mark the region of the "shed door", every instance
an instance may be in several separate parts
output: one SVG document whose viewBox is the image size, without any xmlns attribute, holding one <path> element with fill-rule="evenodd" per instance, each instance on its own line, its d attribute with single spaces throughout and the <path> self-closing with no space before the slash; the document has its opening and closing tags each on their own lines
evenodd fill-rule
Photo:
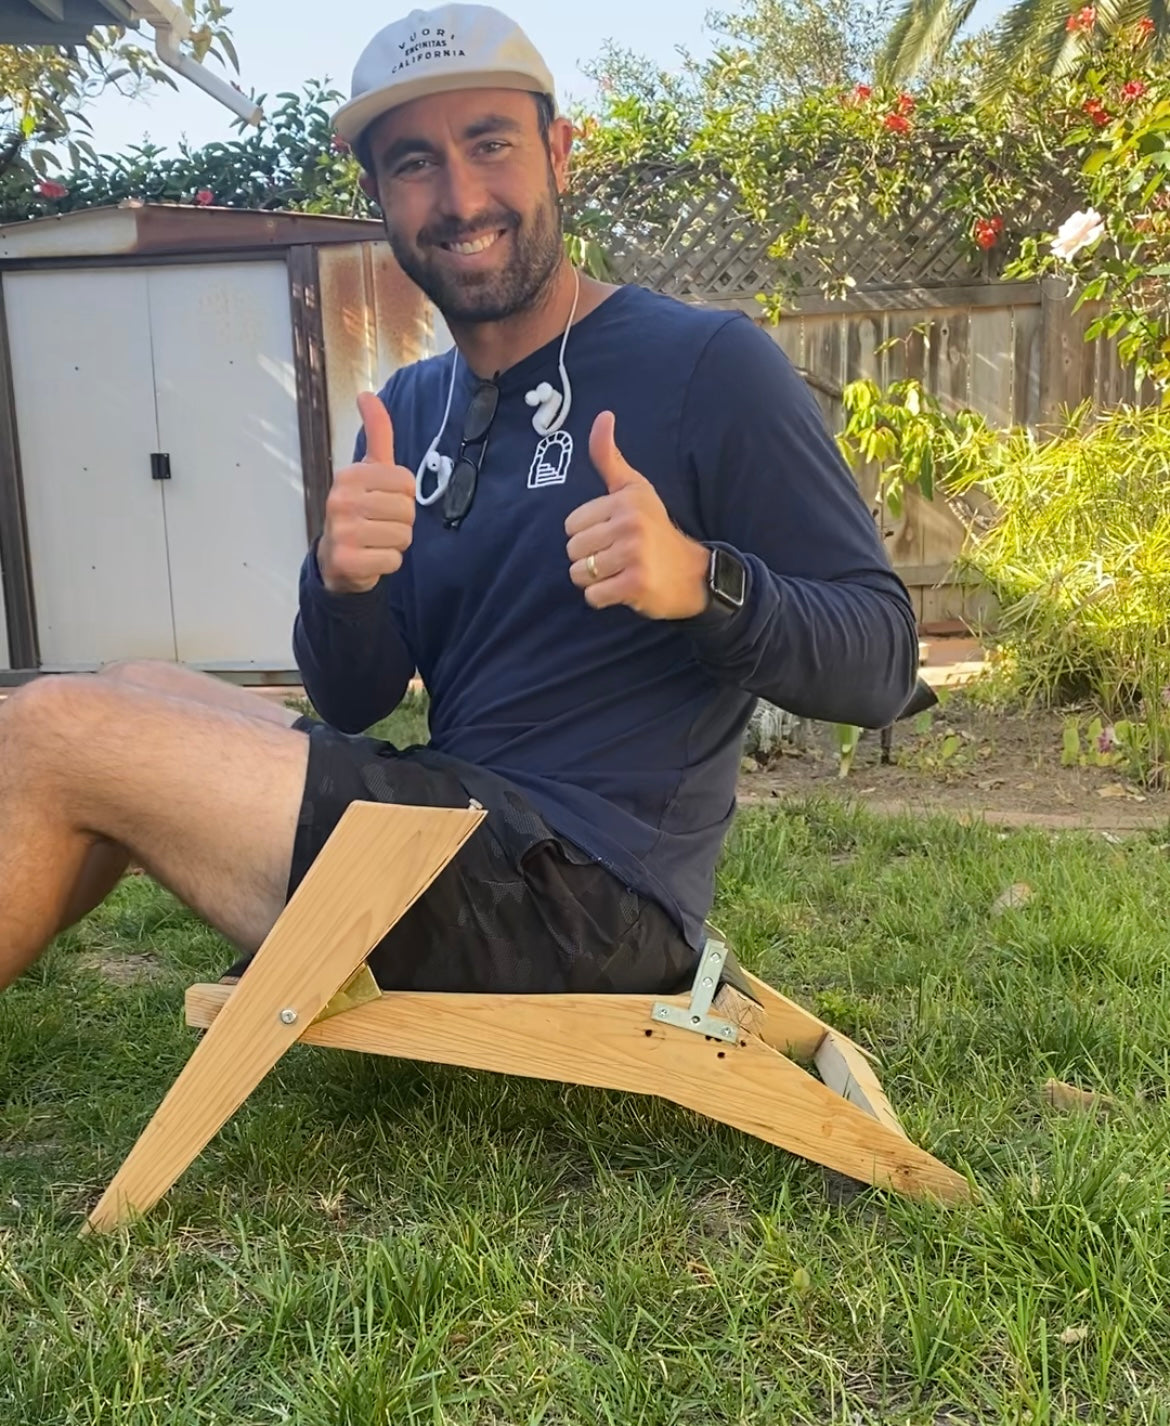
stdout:
<svg viewBox="0 0 1170 1426">
<path fill-rule="evenodd" d="M 177 657 L 188 664 L 292 669 L 291 637 L 297 606 L 299 573 L 307 543 L 288 279 L 284 261 L 216 263 L 153 269 L 149 272 L 151 323 L 160 449 L 169 453 L 172 479 L 163 483 Z"/>
<path fill-rule="evenodd" d="M 9 274 L 4 278 L 39 638 L 45 668 L 91 667 L 118 658 L 162 658 L 207 667 L 291 670 L 298 574 L 307 545 L 287 270 L 284 261 L 267 261 Z M 168 456 L 170 479 L 153 479 L 151 453 Z"/>
<path fill-rule="evenodd" d="M 10 272 L 4 280 L 33 584 L 42 661 L 47 668 L 86 667 L 125 656 L 175 658 L 175 647 L 163 506 L 157 484 L 151 480 L 150 453 L 158 449 L 147 274 L 141 270 Z"/>
</svg>

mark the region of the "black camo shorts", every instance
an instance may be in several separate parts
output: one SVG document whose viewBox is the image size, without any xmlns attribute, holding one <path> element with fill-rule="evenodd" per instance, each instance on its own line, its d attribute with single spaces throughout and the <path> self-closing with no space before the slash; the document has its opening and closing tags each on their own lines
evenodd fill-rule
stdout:
<svg viewBox="0 0 1170 1426">
<path fill-rule="evenodd" d="M 306 716 L 293 725 L 311 738 L 306 783 L 298 820 L 288 891 L 290 899 L 348 806 L 354 800 L 464 809 L 475 798 L 489 814 L 462 848 L 367 958 L 381 989 L 481 993 L 671 993 L 689 987 L 699 955 L 660 904 L 633 891 L 569 840 L 553 832 L 514 784 L 425 747 L 400 748 L 379 738 L 345 734 Z M 250 957 L 233 964 L 227 976 L 242 975 Z"/>
</svg>

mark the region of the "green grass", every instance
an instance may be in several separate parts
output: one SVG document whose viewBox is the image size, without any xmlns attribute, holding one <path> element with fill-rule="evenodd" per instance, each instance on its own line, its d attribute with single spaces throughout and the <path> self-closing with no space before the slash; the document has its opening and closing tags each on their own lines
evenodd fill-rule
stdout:
<svg viewBox="0 0 1170 1426">
<path fill-rule="evenodd" d="M 184 985 L 221 972 L 231 951 L 146 878 L 133 879 L 0 999 L 0 1415 L 3 1426 L 292 1423 L 305 1426 L 729 1423 L 1170 1422 L 1170 956 L 1170 837 L 1006 836 L 945 820 L 871 820 L 834 804 L 744 813 L 722 864 L 716 919 L 747 964 L 882 1054 L 885 1084 L 911 1135 L 981 1185 L 978 1207 L 949 1211 L 870 1191 L 664 1103 L 609 1093 L 296 1047 L 146 1220 L 113 1237 L 78 1240 L 77 1228 L 192 1048 L 180 1007 Z M 1041 1099 L 1049 1075 L 1111 1093 L 1119 1106 L 1107 1119 L 1055 1111 Z M 1015 881 L 1034 888 L 1028 905 L 995 917 L 995 898 Z M 150 975 L 119 985 L 107 968 L 126 963 Z"/>
</svg>

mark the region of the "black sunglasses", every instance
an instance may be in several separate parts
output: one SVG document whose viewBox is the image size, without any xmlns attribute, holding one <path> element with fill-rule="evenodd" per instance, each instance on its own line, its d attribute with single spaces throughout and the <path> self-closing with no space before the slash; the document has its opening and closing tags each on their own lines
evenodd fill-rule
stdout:
<svg viewBox="0 0 1170 1426">
<path fill-rule="evenodd" d="M 481 466 L 486 455 L 488 438 L 498 408 L 499 388 L 494 381 L 482 380 L 471 397 L 464 419 L 461 443 L 444 496 L 443 511 L 445 528 L 456 528 L 469 512 L 474 498 Z"/>
</svg>

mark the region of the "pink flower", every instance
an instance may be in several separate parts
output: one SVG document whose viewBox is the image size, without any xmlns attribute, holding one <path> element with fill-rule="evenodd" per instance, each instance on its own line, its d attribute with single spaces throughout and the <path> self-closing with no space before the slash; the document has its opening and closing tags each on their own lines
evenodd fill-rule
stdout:
<svg viewBox="0 0 1170 1426">
<path fill-rule="evenodd" d="M 1085 6 L 1078 12 L 1070 16 L 1066 23 L 1066 30 L 1074 33 L 1091 31 L 1094 27 L 1096 19 L 1096 12 L 1094 6 Z"/>
<path fill-rule="evenodd" d="M 1146 93 L 1148 87 L 1144 81 L 1133 79 L 1121 86 L 1120 95 L 1123 101 L 1130 102 L 1139 98 Z"/>
<path fill-rule="evenodd" d="M 211 189 L 204 188 L 197 191 L 195 195 L 195 201 L 198 206 L 211 206 L 214 202 L 214 195 Z"/>
<path fill-rule="evenodd" d="M 350 145 L 347 140 L 338 134 L 334 134 L 331 141 L 331 147 L 334 152 L 340 154 L 347 154 L 350 150 Z"/>
<path fill-rule="evenodd" d="M 64 185 L 54 180 L 44 180 L 36 186 L 35 191 L 42 197 L 52 200 L 59 200 L 65 198 L 70 190 Z"/>
<path fill-rule="evenodd" d="M 1115 750 L 1118 745 L 1114 728 L 1110 726 L 1103 729 L 1098 736 L 1097 743 L 1098 753 L 1107 754 Z"/>
<path fill-rule="evenodd" d="M 1152 18 L 1147 16 L 1139 19 L 1135 26 L 1135 39 L 1138 44 L 1142 43 L 1148 39 L 1154 34 L 1156 27 L 1155 23 Z"/>
</svg>

